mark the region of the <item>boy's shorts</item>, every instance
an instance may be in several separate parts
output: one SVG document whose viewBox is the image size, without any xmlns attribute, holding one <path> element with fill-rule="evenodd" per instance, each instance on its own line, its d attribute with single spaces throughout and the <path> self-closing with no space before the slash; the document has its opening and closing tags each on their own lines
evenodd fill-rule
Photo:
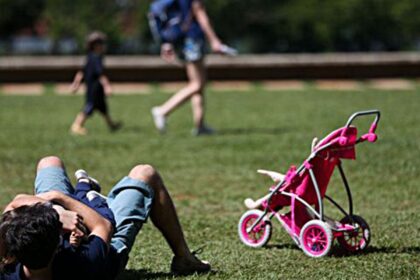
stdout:
<svg viewBox="0 0 420 280">
<path fill-rule="evenodd" d="M 179 43 L 175 45 L 175 49 L 177 54 L 180 59 L 186 62 L 194 62 L 202 60 L 204 58 L 205 52 L 204 48 L 205 46 L 205 42 L 203 38 L 188 38 L 188 37 L 184 39 Z"/>
<path fill-rule="evenodd" d="M 91 116 L 95 110 L 97 110 L 103 114 L 106 115 L 108 112 L 107 104 L 106 104 L 105 100 L 101 102 L 96 104 L 92 102 L 86 103 L 83 109 L 83 111 L 87 116 Z"/>
<path fill-rule="evenodd" d="M 122 258 L 127 258 L 138 233 L 150 214 L 154 193 L 152 188 L 144 182 L 129 177 L 125 177 L 113 187 L 108 195 L 107 202 L 114 215 L 116 223 L 116 227 L 111 241 L 111 245 Z M 73 197 L 74 189 L 64 169 L 57 167 L 47 167 L 38 171 L 35 181 L 35 194 L 56 190 Z"/>
<path fill-rule="evenodd" d="M 99 82 L 100 81 L 96 81 L 88 83 L 87 82 L 86 103 L 83 109 L 83 112 L 88 116 L 92 115 L 92 113 L 96 110 L 106 115 L 108 112 L 108 108 L 106 100 L 106 98 L 103 87 Z"/>
</svg>

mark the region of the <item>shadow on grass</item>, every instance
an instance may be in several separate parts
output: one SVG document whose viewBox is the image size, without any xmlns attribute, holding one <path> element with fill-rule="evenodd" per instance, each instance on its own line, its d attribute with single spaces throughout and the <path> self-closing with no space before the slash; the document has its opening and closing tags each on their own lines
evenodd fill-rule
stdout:
<svg viewBox="0 0 420 280">
<path fill-rule="evenodd" d="M 121 280 L 128 280 L 149 279 L 163 279 L 172 278 L 181 279 L 185 277 L 186 276 L 177 276 L 169 272 L 155 272 L 144 269 L 128 269 L 130 270 L 126 270 L 116 279 Z M 201 274 L 210 276 L 215 275 L 220 275 L 221 271 L 212 270 L 211 272 L 206 274 Z"/>
<path fill-rule="evenodd" d="M 382 247 L 370 246 L 372 247 L 368 247 L 365 252 L 368 253 L 379 253 L 398 254 L 403 254 L 401 253 L 407 254 L 411 254 L 416 255 L 420 254 L 420 248 L 419 246 L 405 247 L 400 248 L 388 247 Z"/>
<path fill-rule="evenodd" d="M 280 249 L 278 250 L 286 249 L 299 250 L 299 249 L 296 244 L 292 243 L 287 243 L 285 244 L 269 244 L 264 247 L 265 248 L 270 250 L 273 249 Z"/>
<path fill-rule="evenodd" d="M 396 247 L 382 247 L 372 246 L 368 247 L 365 251 L 358 253 L 353 253 L 349 252 L 338 246 L 337 246 L 333 248 L 331 256 L 334 257 L 346 257 L 353 256 L 359 254 L 359 255 L 372 254 L 382 253 L 385 254 L 409 254 L 416 255 L 420 254 L 420 247 L 416 246 L 410 247 L 394 248 Z"/>
<path fill-rule="evenodd" d="M 134 125 L 125 125 L 123 124 L 122 128 L 116 132 L 121 132 L 119 131 L 133 133 L 138 133 L 142 132 L 142 127 Z"/>
<path fill-rule="evenodd" d="M 271 128 L 256 127 L 252 128 L 230 128 L 217 130 L 217 134 L 220 135 L 247 135 L 251 134 L 270 135 L 276 135 L 284 133 L 288 131 L 288 129 L 282 128 Z"/>
<path fill-rule="evenodd" d="M 137 270 L 129 269 L 131 270 L 126 270 L 123 272 L 121 274 L 118 278 L 118 280 L 145 279 L 154 279 L 165 278 L 174 277 L 174 275 L 170 273 L 166 272 L 154 272 L 143 269 L 139 269 Z"/>
<path fill-rule="evenodd" d="M 330 256 L 338 258 L 343 257 L 349 257 L 357 255 L 375 254 L 379 253 L 388 254 L 401 254 L 420 255 L 420 246 L 406 247 L 399 248 L 391 247 L 382 247 L 372 246 L 368 247 L 365 251 L 356 253 L 349 252 L 337 245 L 333 247 L 332 251 Z M 300 250 L 295 244 L 291 243 L 285 244 L 270 244 L 263 247 L 269 250 L 275 249 L 284 250 L 282 249 Z"/>
</svg>

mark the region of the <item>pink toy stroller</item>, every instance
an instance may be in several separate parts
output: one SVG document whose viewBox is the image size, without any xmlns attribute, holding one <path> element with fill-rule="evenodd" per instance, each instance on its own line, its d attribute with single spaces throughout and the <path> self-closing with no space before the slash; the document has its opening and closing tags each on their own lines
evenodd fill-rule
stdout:
<svg viewBox="0 0 420 280">
<path fill-rule="evenodd" d="M 377 138 L 375 131 L 380 118 L 380 112 L 376 110 L 355 112 L 349 119 L 345 126 L 334 131 L 316 144 L 315 138 L 312 147 L 312 152 L 299 168 L 291 167 L 284 176 L 278 173 L 270 171 L 261 171 L 279 182 L 270 189 L 271 193 L 257 202 L 248 199 L 244 202 L 250 208 L 255 208 L 244 213 L 239 221 L 238 230 L 240 240 L 248 246 L 256 248 L 264 246 L 270 240 L 272 229 L 271 218 L 276 217 L 298 246 L 310 257 L 323 257 L 329 253 L 335 237 L 344 249 L 350 252 L 356 252 L 364 250 L 368 246 L 370 239 L 370 230 L 368 225 L 362 217 L 353 214 L 353 205 L 351 192 L 341 164 L 342 159 L 355 159 L 355 145 L 366 141 L 375 142 Z M 335 167 L 338 167 L 348 198 L 349 209 L 347 213 L 339 204 L 326 194 L 327 187 Z M 367 133 L 358 138 L 356 126 L 351 125 L 355 118 L 368 115 L 376 115 L 375 119 Z M 339 222 L 324 216 L 324 198 L 333 204 L 345 216 Z M 290 206 L 290 212 L 283 214 L 279 211 L 286 206 Z"/>
</svg>

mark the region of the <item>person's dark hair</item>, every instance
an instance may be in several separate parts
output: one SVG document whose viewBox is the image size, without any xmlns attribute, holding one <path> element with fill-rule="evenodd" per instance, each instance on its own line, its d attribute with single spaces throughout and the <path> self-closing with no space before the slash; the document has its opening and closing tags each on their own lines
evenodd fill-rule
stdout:
<svg viewBox="0 0 420 280">
<path fill-rule="evenodd" d="M 0 237 L 4 243 L 6 256 L 16 258 L 16 260 L 30 269 L 36 269 L 45 268 L 52 259 L 57 249 L 60 239 L 62 224 L 59 220 L 59 215 L 51 206 L 42 203 L 38 203 L 30 206 L 22 206 L 11 211 L 4 213 L 0 221 Z"/>
<path fill-rule="evenodd" d="M 101 44 L 105 44 L 106 40 L 107 39 L 105 34 L 99 31 L 94 31 L 87 36 L 86 42 L 86 46 L 88 50 L 89 51 L 93 51 L 96 45 Z"/>
</svg>

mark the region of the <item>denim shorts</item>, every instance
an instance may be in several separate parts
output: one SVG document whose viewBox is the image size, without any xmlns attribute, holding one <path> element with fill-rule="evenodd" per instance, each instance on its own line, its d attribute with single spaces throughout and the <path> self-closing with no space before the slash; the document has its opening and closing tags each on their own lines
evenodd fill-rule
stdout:
<svg viewBox="0 0 420 280">
<path fill-rule="evenodd" d="M 192 38 L 186 37 L 188 38 L 183 39 L 180 43 L 176 44 L 175 48 L 177 54 L 180 59 L 186 62 L 194 62 L 202 60 L 204 57 L 205 53 L 204 49 L 205 43 L 204 39 L 200 38 Z"/>
<path fill-rule="evenodd" d="M 111 245 L 120 256 L 127 257 L 133 246 L 135 239 L 143 224 L 147 221 L 151 208 L 154 195 L 153 189 L 147 183 L 128 177 L 124 177 L 113 187 L 108 195 L 107 202 L 115 217 L 116 224 L 116 228 L 111 241 Z M 48 167 L 38 171 L 35 181 L 35 194 L 56 190 L 68 195 L 73 195 L 74 189 L 64 169 L 57 167 Z"/>
</svg>

